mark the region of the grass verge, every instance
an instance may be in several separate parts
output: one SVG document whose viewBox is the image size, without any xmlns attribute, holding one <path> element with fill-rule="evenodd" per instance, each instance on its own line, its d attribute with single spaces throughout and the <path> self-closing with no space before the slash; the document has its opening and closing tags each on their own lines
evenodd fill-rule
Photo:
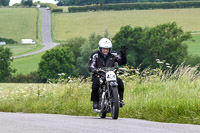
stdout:
<svg viewBox="0 0 200 133">
<path fill-rule="evenodd" d="M 196 75 L 192 68 L 186 68 L 176 71 L 176 73 L 166 80 L 161 81 L 160 76 L 156 75 L 152 75 L 144 77 L 141 77 L 137 75 L 126 76 L 122 77 L 124 81 L 125 85 L 125 93 L 124 100 L 126 104 L 123 108 L 120 109 L 120 117 L 127 118 L 133 118 L 149 120 L 154 121 L 175 123 L 179 123 L 200 124 L 200 114 L 199 110 L 200 106 L 199 92 L 200 88 L 200 81 L 199 79 L 200 75 Z M 98 116 L 98 114 L 92 111 L 92 102 L 90 101 L 91 85 L 90 80 L 84 82 L 80 82 L 80 79 L 66 79 L 67 83 L 49 84 L 0 84 L 0 111 L 11 112 L 41 113 L 62 114 L 68 115 L 89 116 Z"/>
</svg>

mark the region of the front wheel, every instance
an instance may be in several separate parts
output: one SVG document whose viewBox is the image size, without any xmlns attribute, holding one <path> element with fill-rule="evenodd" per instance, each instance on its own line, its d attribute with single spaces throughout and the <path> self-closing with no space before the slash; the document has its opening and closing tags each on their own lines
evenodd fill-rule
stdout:
<svg viewBox="0 0 200 133">
<path fill-rule="evenodd" d="M 112 87 L 111 90 L 112 88 L 111 98 L 112 102 L 111 100 L 111 113 L 112 119 L 118 119 L 119 111 L 119 102 L 118 95 L 118 91 L 117 87 Z"/>
</svg>

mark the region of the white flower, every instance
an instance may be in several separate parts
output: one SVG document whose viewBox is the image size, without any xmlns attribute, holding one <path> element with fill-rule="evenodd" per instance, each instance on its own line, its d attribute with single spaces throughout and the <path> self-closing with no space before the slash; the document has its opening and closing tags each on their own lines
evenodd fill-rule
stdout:
<svg viewBox="0 0 200 133">
<path fill-rule="evenodd" d="M 164 64 L 163 63 L 162 61 L 160 61 L 156 63 L 160 64 Z"/>
<path fill-rule="evenodd" d="M 165 64 L 168 66 L 171 64 L 167 63 Z"/>
<path fill-rule="evenodd" d="M 140 74 L 140 72 L 138 71 L 134 71 L 138 74 Z"/>
<path fill-rule="evenodd" d="M 173 67 L 167 66 L 166 67 L 171 69 Z"/>
<path fill-rule="evenodd" d="M 72 82 L 74 81 L 70 79 L 68 82 Z"/>
<path fill-rule="evenodd" d="M 160 59 L 156 59 L 156 62 L 160 62 Z"/>
<path fill-rule="evenodd" d="M 26 91 L 21 91 L 21 93 L 26 93 Z"/>
</svg>

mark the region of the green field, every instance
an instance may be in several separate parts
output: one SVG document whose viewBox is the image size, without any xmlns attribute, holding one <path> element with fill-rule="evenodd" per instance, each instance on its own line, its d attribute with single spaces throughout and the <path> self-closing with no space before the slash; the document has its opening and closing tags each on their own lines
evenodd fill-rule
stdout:
<svg viewBox="0 0 200 133">
<path fill-rule="evenodd" d="M 8 38 L 13 39 L 19 42 L 21 42 L 21 39 L 31 39 L 35 40 L 36 38 L 36 28 L 37 12 L 36 8 L 0 8 L 0 37 Z"/>
<path fill-rule="evenodd" d="M 45 53 L 40 53 L 38 54 L 29 56 L 21 58 L 14 59 L 13 63 L 12 64 L 12 68 L 15 68 L 17 70 L 16 74 L 22 73 L 23 74 L 27 74 L 31 72 L 36 71 L 38 68 L 38 63 L 40 62 L 41 58 L 41 56 Z"/>
<path fill-rule="evenodd" d="M 41 10 L 39 13 L 39 19 L 38 28 L 39 26 L 38 35 L 38 39 L 36 39 L 36 32 L 37 10 L 33 8 L 0 8 L 0 20 L 1 18 L 0 25 L 0 37 L 3 37 L 13 39 L 19 42 L 17 43 L 19 44 L 8 44 L 4 47 L 6 47 L 10 48 L 13 55 L 14 56 L 20 55 L 38 50 L 42 48 L 44 46 L 40 45 L 42 39 L 41 36 Z M 25 38 L 24 39 L 30 38 L 36 41 L 37 45 L 22 45 L 21 43 L 21 39 Z M 4 20 L 6 21 L 1 21 Z"/>
<path fill-rule="evenodd" d="M 192 55 L 199 56 L 200 56 L 200 34 L 195 34 L 197 35 L 193 35 L 193 40 L 194 38 L 195 42 L 187 42 L 188 46 L 188 53 Z"/>
<path fill-rule="evenodd" d="M 44 47 L 43 45 L 33 44 L 34 45 L 27 44 L 29 45 L 15 44 L 13 45 L 6 45 L 5 47 L 9 48 L 13 54 L 13 56 L 16 56 L 32 52 L 40 49 Z"/>
<path fill-rule="evenodd" d="M 171 78 L 163 81 L 159 80 L 161 79 L 158 75 L 162 77 L 166 77 L 159 72 L 159 74 L 148 76 L 142 76 L 136 75 L 126 76 L 120 77 L 124 79 L 125 87 L 125 91 L 124 102 L 127 104 L 122 108 L 120 110 L 120 118 L 133 118 L 149 120 L 154 121 L 176 123 L 181 123 L 200 124 L 200 114 L 199 110 L 200 106 L 199 92 L 200 88 L 200 75 L 195 75 L 194 69 L 189 67 L 184 68 L 180 68 L 178 73 L 171 75 Z M 98 116 L 98 113 L 94 113 L 92 109 L 92 102 L 90 101 L 91 87 L 91 80 L 80 82 L 80 79 L 70 79 L 71 82 L 67 82 L 69 79 L 65 79 L 65 83 L 52 84 L 0 84 L 0 111 L 11 112 L 41 113 L 60 114 L 70 115 L 93 116 Z"/>
<path fill-rule="evenodd" d="M 3 37 L 13 39 L 19 42 L 19 44 L 9 44 L 5 46 L 11 49 L 11 53 L 12 51 L 14 56 L 20 55 L 32 52 L 40 49 L 43 48 L 43 45 L 40 45 L 42 41 L 41 34 L 41 29 L 42 13 L 40 9 L 39 16 L 39 21 L 38 40 L 36 40 L 37 13 L 37 9 L 35 8 L 0 8 L 0 37 Z M 40 61 L 41 56 L 43 53 L 35 55 L 17 59 L 16 58 L 12 64 L 13 68 L 17 69 L 17 70 L 16 74 L 20 73 L 27 74 L 33 71 L 37 70 L 39 61 Z M 22 38 L 26 38 L 26 39 L 30 38 L 37 41 L 35 42 L 39 43 L 35 45 L 24 45 L 20 44 Z"/>
<path fill-rule="evenodd" d="M 81 36 L 87 38 L 90 34 L 94 32 L 102 35 L 107 29 L 111 36 L 113 36 L 119 31 L 121 26 L 127 25 L 131 25 L 132 27 L 137 26 L 145 27 L 147 26 L 151 27 L 156 25 L 174 21 L 177 22 L 178 26 L 182 27 L 185 31 L 200 31 L 200 24 L 199 26 L 200 18 L 199 16 L 200 12 L 200 8 L 195 8 L 197 9 L 172 9 L 160 10 L 162 9 L 156 10 L 141 10 L 119 11 L 110 11 L 92 12 L 76 13 L 72 13 L 54 14 L 53 17 L 54 28 L 53 28 L 56 41 L 57 40 L 66 40 L 70 38 Z"/>
</svg>

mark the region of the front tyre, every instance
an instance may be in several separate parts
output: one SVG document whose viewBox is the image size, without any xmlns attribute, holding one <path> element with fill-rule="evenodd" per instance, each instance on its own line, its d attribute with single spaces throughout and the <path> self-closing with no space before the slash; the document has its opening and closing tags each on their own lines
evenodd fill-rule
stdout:
<svg viewBox="0 0 200 133">
<path fill-rule="evenodd" d="M 112 87 L 111 90 L 112 90 L 111 97 L 112 98 L 111 105 L 111 113 L 112 119 L 118 119 L 119 111 L 119 102 L 118 95 L 118 91 L 117 87 Z"/>
</svg>

